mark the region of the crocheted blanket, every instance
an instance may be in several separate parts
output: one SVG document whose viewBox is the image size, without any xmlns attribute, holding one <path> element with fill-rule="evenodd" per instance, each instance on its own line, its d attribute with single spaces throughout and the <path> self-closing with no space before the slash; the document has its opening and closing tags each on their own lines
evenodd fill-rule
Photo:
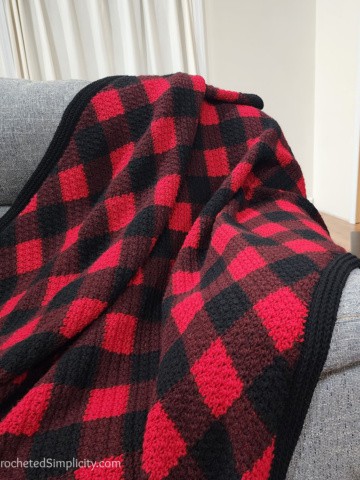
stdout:
<svg viewBox="0 0 360 480">
<path fill-rule="evenodd" d="M 161 77 L 114 76 L 94 82 L 78 93 L 67 109 L 45 156 L 0 224 L 0 446 L 2 479 L 233 480 L 283 480 L 328 350 L 342 288 L 350 271 L 360 265 L 358 260 L 333 243 L 317 210 L 306 198 L 303 175 L 277 123 L 262 111 L 263 103 L 259 96 L 230 92 L 206 85 L 202 78 L 179 73 Z"/>
</svg>

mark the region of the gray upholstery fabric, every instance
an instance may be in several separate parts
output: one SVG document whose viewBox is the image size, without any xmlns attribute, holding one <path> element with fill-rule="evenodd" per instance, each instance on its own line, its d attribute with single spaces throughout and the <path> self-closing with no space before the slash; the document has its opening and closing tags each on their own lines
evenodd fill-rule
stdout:
<svg viewBox="0 0 360 480">
<path fill-rule="evenodd" d="M 360 480 L 360 294 L 360 269 L 356 269 L 350 275 L 344 288 L 328 355 L 321 377 L 315 390 L 307 416 L 288 471 L 287 480 Z"/>
<path fill-rule="evenodd" d="M 78 80 L 43 82 L 34 82 L 18 79 L 0 79 L 0 205 L 10 205 L 13 201 L 45 153 L 66 106 L 76 93 L 89 82 Z"/>
<path fill-rule="evenodd" d="M 360 480 L 360 288 L 360 268 L 350 275 L 344 289 L 327 360 L 313 397 L 304 426 L 288 471 L 287 480 Z M 44 154 L 64 110 L 75 94 L 89 82 L 82 81 L 46 82 L 29 82 L 22 80 L 0 80 L 0 205 L 5 205 L 13 202 L 26 180 L 31 174 Z M 5 212 L 0 206 L 0 215 Z"/>
<path fill-rule="evenodd" d="M 6 211 L 11 207 L 9 206 L 0 206 L 0 217 L 6 213 Z"/>
</svg>

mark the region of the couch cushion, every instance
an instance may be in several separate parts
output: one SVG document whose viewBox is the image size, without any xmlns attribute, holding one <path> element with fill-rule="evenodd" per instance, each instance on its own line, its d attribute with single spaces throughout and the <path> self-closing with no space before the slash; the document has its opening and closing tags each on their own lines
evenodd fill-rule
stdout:
<svg viewBox="0 0 360 480">
<path fill-rule="evenodd" d="M 67 105 L 79 90 L 90 82 L 79 80 L 55 81 L 48 82 L 32 81 L 20 79 L 5 79 L 1 78 L 0 84 L 0 205 L 11 205 L 42 158 L 55 132 L 56 128 Z"/>
</svg>

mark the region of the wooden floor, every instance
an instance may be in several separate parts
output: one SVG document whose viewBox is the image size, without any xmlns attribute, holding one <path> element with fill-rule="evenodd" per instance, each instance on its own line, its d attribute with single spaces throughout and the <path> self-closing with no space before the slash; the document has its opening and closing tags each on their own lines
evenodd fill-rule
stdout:
<svg viewBox="0 0 360 480">
<path fill-rule="evenodd" d="M 343 247 L 348 251 L 350 251 L 350 235 L 352 231 L 360 231 L 360 224 L 351 224 L 345 221 L 324 213 L 321 214 L 329 230 L 331 236 L 334 242 Z"/>
</svg>

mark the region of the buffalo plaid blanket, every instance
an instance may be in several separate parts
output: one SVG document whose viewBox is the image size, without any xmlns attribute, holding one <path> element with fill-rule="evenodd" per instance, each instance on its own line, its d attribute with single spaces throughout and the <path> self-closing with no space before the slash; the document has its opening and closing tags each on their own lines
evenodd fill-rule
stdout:
<svg viewBox="0 0 360 480">
<path fill-rule="evenodd" d="M 82 90 L 68 106 L 45 156 L 0 224 L 0 479 L 209 480 L 283 480 L 328 350 L 342 288 L 350 271 L 360 265 L 358 260 L 333 243 L 317 210 L 306 198 L 303 175 L 277 123 L 262 111 L 263 103 L 259 96 L 231 92 L 207 86 L 203 78 L 179 73 L 161 77 L 114 76 L 96 81 Z"/>
</svg>

